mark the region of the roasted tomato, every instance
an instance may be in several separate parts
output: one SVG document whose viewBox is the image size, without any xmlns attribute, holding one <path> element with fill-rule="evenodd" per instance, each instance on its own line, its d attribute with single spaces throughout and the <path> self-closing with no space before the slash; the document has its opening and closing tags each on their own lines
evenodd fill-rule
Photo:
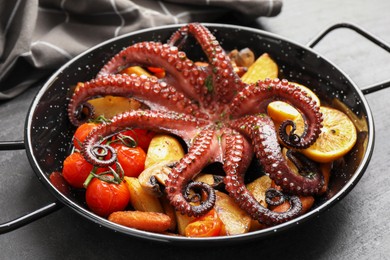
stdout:
<svg viewBox="0 0 390 260">
<path fill-rule="evenodd" d="M 115 138 L 121 138 L 125 137 L 124 141 L 128 142 L 133 139 L 134 145 L 134 146 L 138 146 L 141 147 L 146 153 L 152 138 L 155 136 L 155 132 L 149 130 L 141 129 L 131 129 L 118 134 L 119 135 Z M 131 140 L 126 140 L 126 138 L 130 139 Z"/>
<path fill-rule="evenodd" d="M 134 177 L 138 177 L 140 173 L 144 170 L 145 166 L 146 153 L 145 153 L 143 149 L 137 146 L 138 147 L 130 147 L 123 145 L 115 144 L 111 146 L 113 146 L 117 153 L 117 159 L 119 163 L 122 167 L 125 176 Z M 116 169 L 115 165 L 111 166 L 115 169 Z"/>
<path fill-rule="evenodd" d="M 120 184 L 111 183 L 101 180 L 97 178 L 93 178 L 89 184 L 86 191 L 86 202 L 88 206 L 93 212 L 102 217 L 106 217 L 112 213 L 117 211 L 121 211 L 125 209 L 129 202 L 130 198 L 130 193 L 126 185 L 123 180 Z"/>
<path fill-rule="evenodd" d="M 185 235 L 188 237 L 209 237 L 221 235 L 220 234 L 223 225 L 222 221 L 219 218 L 215 210 L 213 209 L 212 209 L 205 215 L 199 218 L 197 218 L 188 224 L 185 229 Z"/>
<path fill-rule="evenodd" d="M 51 183 L 63 194 L 67 196 L 70 195 L 70 189 L 71 189 L 69 185 L 60 172 L 55 171 L 51 173 L 49 177 Z"/>
<path fill-rule="evenodd" d="M 81 154 L 77 152 L 75 152 L 71 154 L 64 160 L 62 174 L 64 178 L 72 187 L 79 188 L 83 188 L 83 184 L 86 179 L 92 170 L 94 166 L 87 162 Z"/>
<path fill-rule="evenodd" d="M 165 70 L 163 68 L 155 67 L 147 67 L 147 68 L 151 73 L 158 78 L 162 78 L 165 77 Z"/>
<path fill-rule="evenodd" d="M 84 141 L 88 135 L 98 124 L 94 123 L 84 123 L 77 128 L 73 138 L 73 144 L 76 149 L 81 149 L 81 146 Z"/>
</svg>

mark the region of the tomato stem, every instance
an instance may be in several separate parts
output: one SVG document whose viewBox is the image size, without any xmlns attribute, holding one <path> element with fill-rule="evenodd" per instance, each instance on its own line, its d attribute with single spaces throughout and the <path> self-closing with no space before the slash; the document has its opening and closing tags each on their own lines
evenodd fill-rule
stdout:
<svg viewBox="0 0 390 260">
<path fill-rule="evenodd" d="M 94 168 L 90 173 L 86 179 L 83 184 L 84 188 L 87 188 L 89 184 L 94 177 L 93 170 L 97 167 L 94 167 Z"/>
<path fill-rule="evenodd" d="M 112 121 L 104 117 L 104 115 L 101 115 L 93 119 L 90 119 L 89 122 L 94 123 L 109 123 Z"/>
</svg>

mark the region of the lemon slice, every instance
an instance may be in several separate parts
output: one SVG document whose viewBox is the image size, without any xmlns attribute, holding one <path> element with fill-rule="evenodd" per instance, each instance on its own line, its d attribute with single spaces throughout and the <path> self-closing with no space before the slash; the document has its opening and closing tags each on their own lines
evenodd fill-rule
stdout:
<svg viewBox="0 0 390 260">
<path fill-rule="evenodd" d="M 292 106 L 285 102 L 281 101 L 274 101 L 269 104 L 267 108 L 267 112 L 270 117 L 275 121 L 279 123 L 280 123 L 286 120 L 293 120 L 299 116 L 300 116 L 300 113 Z M 306 86 L 296 83 L 291 83 L 297 86 L 316 102 L 319 107 L 320 105 L 320 100 L 316 94 L 308 88 Z"/>
<path fill-rule="evenodd" d="M 278 77 L 278 70 L 279 72 L 278 66 L 269 55 L 268 53 L 263 53 L 248 69 L 248 70 L 241 78 L 243 82 L 249 84 L 257 82 L 259 80 L 263 80 L 267 78 L 273 79 Z"/>
<path fill-rule="evenodd" d="M 319 111 L 323 114 L 323 125 L 321 133 L 315 143 L 307 149 L 303 149 L 302 153 L 312 160 L 322 163 L 325 163 L 333 161 L 342 157 L 350 151 L 355 144 L 357 139 L 357 134 L 355 126 L 348 116 L 339 110 L 322 106 Z M 297 128 L 296 133 L 301 134 L 303 130 L 303 124 L 304 126 L 303 118 L 299 116 L 295 121 Z"/>
<path fill-rule="evenodd" d="M 285 102 L 281 101 L 273 101 L 268 105 L 267 110 L 268 115 L 270 116 L 272 120 L 277 122 L 280 123 L 286 120 L 293 120 L 300 115 L 298 111 L 292 106 Z"/>
</svg>

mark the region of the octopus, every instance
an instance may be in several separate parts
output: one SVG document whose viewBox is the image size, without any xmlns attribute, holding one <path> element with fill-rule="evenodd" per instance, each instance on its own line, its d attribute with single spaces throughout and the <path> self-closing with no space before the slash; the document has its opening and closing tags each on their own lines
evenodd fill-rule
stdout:
<svg viewBox="0 0 390 260">
<path fill-rule="evenodd" d="M 115 152 L 111 147 L 104 144 L 104 139 L 125 129 L 136 127 L 171 134 L 181 138 L 187 146 L 188 150 L 184 157 L 173 166 L 165 185 L 166 196 L 177 211 L 190 216 L 200 216 L 208 212 L 215 205 L 216 195 L 214 188 L 202 182 L 194 181 L 194 177 L 207 166 L 213 163 L 220 163 L 225 174 L 224 179 L 225 189 L 238 205 L 254 219 L 267 225 L 276 225 L 290 220 L 300 215 L 302 206 L 298 196 L 318 193 L 323 184 L 323 178 L 319 170 L 300 154 L 297 150 L 306 148 L 313 144 L 321 132 L 322 116 L 316 103 L 302 90 L 284 79 L 267 79 L 251 84 L 244 84 L 235 71 L 230 59 L 214 35 L 205 27 L 198 23 L 190 23 L 177 30 L 165 43 L 149 41 L 136 43 L 122 50 L 103 66 L 95 78 L 83 84 L 73 93 L 68 106 L 68 115 L 71 123 L 77 126 L 87 120 L 80 111 L 93 109 L 86 104 L 88 100 L 98 96 L 110 95 L 131 97 L 145 104 L 148 108 L 129 111 L 120 114 L 95 129 L 84 142 L 82 152 L 86 160 L 94 165 L 103 167 L 115 163 Z M 275 212 L 262 206 L 246 188 L 244 178 L 249 166 L 254 159 L 258 160 L 263 169 L 280 189 L 268 189 L 266 198 L 271 202 L 289 200 L 290 209 L 282 213 Z M 266 114 L 267 104 L 278 99 L 292 105 L 303 115 L 306 130 L 301 135 L 295 134 L 295 124 L 287 119 L 277 130 L 271 118 Z M 159 67 L 164 69 L 166 73 L 165 77 L 160 79 L 154 77 L 120 74 L 121 69 L 134 65 Z M 183 52 L 183 47 L 190 39 L 201 47 L 208 61 L 209 66 L 199 66 Z M 287 155 L 300 168 L 300 173 L 293 172 L 288 166 L 286 157 L 282 154 L 279 140 L 292 150 Z M 101 159 L 101 150 L 111 154 L 111 158 Z"/>
</svg>

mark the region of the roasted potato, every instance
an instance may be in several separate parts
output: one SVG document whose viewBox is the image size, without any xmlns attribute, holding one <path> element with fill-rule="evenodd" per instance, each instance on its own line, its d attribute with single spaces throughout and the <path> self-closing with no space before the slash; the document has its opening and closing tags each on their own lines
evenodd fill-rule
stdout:
<svg viewBox="0 0 390 260">
<path fill-rule="evenodd" d="M 265 175 L 258 178 L 252 182 L 247 185 L 247 188 L 258 202 L 264 207 L 267 208 L 268 206 L 265 199 L 265 194 L 267 190 L 271 187 L 272 181 L 267 175 Z M 252 218 L 250 227 L 250 231 L 258 230 L 263 228 L 266 226 L 253 219 Z"/>
<path fill-rule="evenodd" d="M 222 192 L 216 190 L 216 198 L 215 209 L 217 213 L 219 218 L 220 218 L 224 225 L 224 229 L 221 233 L 221 235 L 234 235 L 241 234 L 245 233 L 249 231 L 251 221 L 251 217 L 236 204 L 232 198 L 228 195 Z"/>
<path fill-rule="evenodd" d="M 99 98 L 94 99 L 87 101 L 94 107 L 94 113 L 95 117 L 98 116 L 103 116 L 108 119 L 109 119 L 116 115 L 120 113 L 137 109 L 141 107 L 141 103 L 134 99 L 125 97 L 113 96 L 107 96 Z"/>
<path fill-rule="evenodd" d="M 176 215 L 177 230 L 179 234 L 184 236 L 185 234 L 185 229 L 188 224 L 196 218 L 194 217 L 190 217 L 186 215 L 181 214 L 179 211 L 175 211 Z"/>
<path fill-rule="evenodd" d="M 170 135 L 162 134 L 156 134 L 152 139 L 149 146 L 146 157 L 145 164 L 145 169 L 157 163 L 165 161 L 175 161 L 181 159 L 185 153 L 183 148 L 179 141 L 174 137 Z"/>
<path fill-rule="evenodd" d="M 156 212 L 164 212 L 164 210 L 158 198 L 150 194 L 146 191 L 144 190 L 140 184 L 138 179 L 134 177 L 129 177 L 125 176 L 124 179 L 128 188 L 130 192 L 130 202 L 134 209 L 139 211 Z"/>
</svg>

